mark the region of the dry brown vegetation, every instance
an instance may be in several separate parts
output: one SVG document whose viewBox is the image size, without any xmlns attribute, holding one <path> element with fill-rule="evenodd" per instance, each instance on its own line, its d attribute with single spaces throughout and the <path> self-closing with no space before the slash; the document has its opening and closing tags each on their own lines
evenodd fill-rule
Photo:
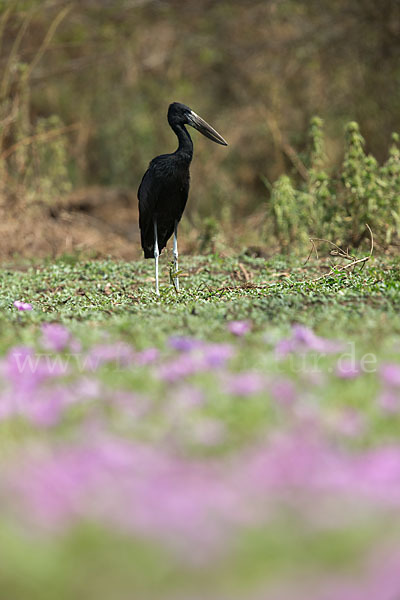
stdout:
<svg viewBox="0 0 400 600">
<path fill-rule="evenodd" d="M 176 99 L 192 106 L 220 130 L 230 143 L 227 153 L 196 135 L 191 197 L 182 229 L 184 249 L 191 251 L 254 247 L 257 254 L 277 249 L 274 229 L 267 227 L 270 193 L 264 182 L 276 180 L 282 173 L 290 174 L 295 184 L 308 179 L 307 130 L 311 116 L 318 113 L 325 121 L 325 169 L 334 170 L 343 158 L 343 124 L 350 119 L 359 121 L 368 148 L 380 162 L 385 161 L 391 132 L 400 129 L 400 92 L 398 87 L 400 47 L 400 4 L 395 0 L 349 2 L 345 0 L 195 1 L 152 0 L 68 1 L 9 0 L 0 6 L 0 85 L 1 255 L 51 255 L 78 250 L 127 258 L 138 256 L 135 193 L 142 174 L 151 156 L 174 149 L 175 140 L 166 122 L 167 103 Z"/>
</svg>

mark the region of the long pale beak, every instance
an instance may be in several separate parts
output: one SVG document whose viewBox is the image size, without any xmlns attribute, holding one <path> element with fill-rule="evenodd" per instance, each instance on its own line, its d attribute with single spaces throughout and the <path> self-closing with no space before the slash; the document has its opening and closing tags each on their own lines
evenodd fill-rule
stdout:
<svg viewBox="0 0 400 600">
<path fill-rule="evenodd" d="M 212 127 L 209 124 L 193 111 L 188 114 L 188 124 L 192 126 L 205 136 L 211 140 L 219 144 L 226 146 L 228 145 L 224 138 Z"/>
</svg>

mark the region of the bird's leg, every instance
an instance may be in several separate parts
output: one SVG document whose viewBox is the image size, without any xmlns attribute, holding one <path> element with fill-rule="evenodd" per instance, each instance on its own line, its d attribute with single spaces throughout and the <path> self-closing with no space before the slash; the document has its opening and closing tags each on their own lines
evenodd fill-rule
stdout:
<svg viewBox="0 0 400 600">
<path fill-rule="evenodd" d="M 158 241 L 157 226 L 157 222 L 155 218 L 154 223 L 154 248 L 155 270 L 155 282 L 156 288 L 155 292 L 159 297 L 159 285 L 158 264 L 159 254 Z"/>
<path fill-rule="evenodd" d="M 179 223 L 175 222 L 174 231 L 173 245 L 174 267 L 174 286 L 177 292 L 179 292 L 179 288 L 178 267 L 178 253 L 177 232 L 178 224 Z"/>
</svg>

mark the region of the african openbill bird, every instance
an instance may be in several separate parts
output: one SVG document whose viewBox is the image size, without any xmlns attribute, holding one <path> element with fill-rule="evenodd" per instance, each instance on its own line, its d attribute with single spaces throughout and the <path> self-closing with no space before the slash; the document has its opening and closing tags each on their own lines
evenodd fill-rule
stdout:
<svg viewBox="0 0 400 600">
<path fill-rule="evenodd" d="M 228 142 L 205 121 L 187 106 L 177 102 L 169 105 L 168 114 L 168 122 L 178 138 L 179 146 L 174 153 L 160 155 L 153 159 L 143 177 L 138 191 L 139 209 L 139 225 L 141 233 L 141 243 L 145 258 L 155 258 L 156 295 L 159 295 L 158 265 L 158 256 L 173 233 L 174 235 L 173 245 L 174 267 L 174 282 L 177 292 L 179 288 L 178 274 L 178 258 L 177 229 L 187 202 L 190 176 L 189 169 L 193 154 L 193 143 L 185 125 L 190 125 L 214 142 L 226 146 Z"/>
</svg>

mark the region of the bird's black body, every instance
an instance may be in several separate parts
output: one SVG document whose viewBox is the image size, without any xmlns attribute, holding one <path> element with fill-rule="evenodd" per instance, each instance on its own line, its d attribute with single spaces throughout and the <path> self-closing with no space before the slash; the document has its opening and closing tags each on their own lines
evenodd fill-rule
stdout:
<svg viewBox="0 0 400 600">
<path fill-rule="evenodd" d="M 222 137 L 188 107 L 179 103 L 174 103 L 169 106 L 168 115 L 168 122 L 178 138 L 179 146 L 174 153 L 161 155 L 153 159 L 143 177 L 138 191 L 139 209 L 139 223 L 141 234 L 141 243 L 145 258 L 153 258 L 155 254 L 155 225 L 157 229 L 158 251 L 162 250 L 173 233 L 175 228 L 181 219 L 188 198 L 190 177 L 189 169 L 193 154 L 193 143 L 185 125 L 192 125 L 212 140 L 224 145 L 226 144 Z"/>
</svg>

